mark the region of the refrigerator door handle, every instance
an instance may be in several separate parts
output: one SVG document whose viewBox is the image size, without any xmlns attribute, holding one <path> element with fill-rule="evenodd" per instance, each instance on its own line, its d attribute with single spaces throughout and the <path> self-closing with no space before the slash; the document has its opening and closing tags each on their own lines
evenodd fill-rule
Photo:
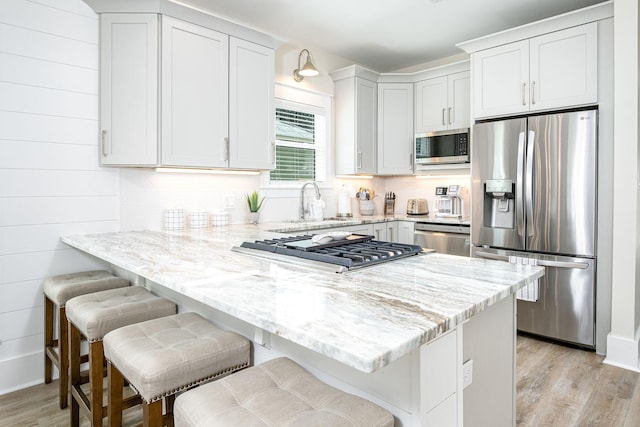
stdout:
<svg viewBox="0 0 640 427">
<path fill-rule="evenodd" d="M 560 268 L 564 268 L 587 269 L 589 266 L 589 264 L 584 262 L 565 262 L 561 261 L 541 260 L 537 260 L 537 265 L 540 266 Z"/>
<path fill-rule="evenodd" d="M 534 212 L 533 203 L 533 161 L 534 153 L 535 131 L 529 131 L 528 133 L 526 167 L 525 201 L 528 221 L 529 225 L 533 223 Z M 527 226 L 527 236 L 530 237 L 534 236 L 534 231 L 533 226 Z"/>
<path fill-rule="evenodd" d="M 524 132 L 520 132 L 518 138 L 518 145 L 516 185 L 516 195 L 515 199 L 516 209 L 516 216 L 517 232 L 518 236 L 524 236 L 524 201 L 522 195 L 523 195 L 524 173 L 523 169 L 524 167 L 525 141 Z"/>
<path fill-rule="evenodd" d="M 511 257 L 503 255 L 480 251 L 476 251 L 475 253 L 478 257 L 490 259 L 495 260 L 505 261 L 509 262 Z"/>
</svg>

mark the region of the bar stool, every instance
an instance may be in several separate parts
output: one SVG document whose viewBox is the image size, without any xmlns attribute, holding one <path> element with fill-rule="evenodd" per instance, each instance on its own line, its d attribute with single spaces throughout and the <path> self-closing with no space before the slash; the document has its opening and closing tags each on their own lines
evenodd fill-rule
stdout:
<svg viewBox="0 0 640 427">
<path fill-rule="evenodd" d="M 247 367 L 250 363 L 250 342 L 238 334 L 220 329 L 216 327 L 196 313 L 182 313 L 177 315 L 157 319 L 131 325 L 110 332 L 104 338 L 104 350 L 108 365 L 108 415 L 110 427 L 120 427 L 122 423 L 123 382 L 125 378 L 133 388 L 139 392 L 143 406 L 143 425 L 151 427 L 167 425 L 173 426 L 173 404 L 176 393 Z M 162 403 L 164 397 L 166 414 L 163 415 Z"/>
<path fill-rule="evenodd" d="M 101 427 L 103 418 L 106 414 L 106 406 L 103 406 L 103 386 L 104 368 L 103 337 L 112 330 L 135 323 L 175 314 L 177 309 L 176 305 L 166 299 L 155 296 L 140 286 L 130 286 L 130 287 L 115 289 L 79 296 L 68 301 L 66 307 L 69 324 L 69 363 L 71 395 L 70 426 L 78 427 L 80 408 L 91 421 L 92 426 Z M 80 344 L 83 336 L 89 343 L 89 397 L 81 390 L 80 366 Z M 126 403 L 131 406 L 136 403 L 135 400 Z"/>
<path fill-rule="evenodd" d="M 203 427 L 208 426 L 225 427 L 248 426 L 290 426 L 374 427 L 394 427 L 394 417 L 390 412 L 364 399 L 338 390 L 320 381 L 296 363 L 287 358 L 277 358 L 234 374 L 220 380 L 186 392 L 177 397 L 175 404 L 175 427 Z"/>
<path fill-rule="evenodd" d="M 43 283 L 44 305 L 44 377 L 45 383 L 49 384 L 52 380 L 53 364 L 59 371 L 59 403 L 60 409 L 66 408 L 68 403 L 68 338 L 67 319 L 65 307 L 67 301 L 74 297 L 90 293 L 129 286 L 129 282 L 125 279 L 115 276 L 104 270 L 95 270 L 55 276 L 45 279 Z M 54 339 L 55 319 L 57 318 L 57 339 Z"/>
</svg>

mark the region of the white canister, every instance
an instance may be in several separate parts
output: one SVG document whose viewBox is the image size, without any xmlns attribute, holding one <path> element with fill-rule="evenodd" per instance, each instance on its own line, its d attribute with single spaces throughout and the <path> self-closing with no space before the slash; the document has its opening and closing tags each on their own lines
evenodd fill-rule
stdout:
<svg viewBox="0 0 640 427">
<path fill-rule="evenodd" d="M 187 216 L 188 220 L 188 224 L 189 228 L 193 229 L 197 229 L 208 228 L 209 224 L 209 217 L 208 212 L 204 211 L 190 211 Z"/>
<path fill-rule="evenodd" d="M 223 211 L 217 211 L 219 212 L 214 212 L 212 213 L 210 219 L 212 228 L 213 227 L 224 226 L 228 224 L 229 222 L 229 215 L 227 212 Z"/>
<path fill-rule="evenodd" d="M 164 230 L 180 230 L 184 229 L 185 223 L 184 209 L 174 208 L 170 209 L 164 209 Z"/>
</svg>

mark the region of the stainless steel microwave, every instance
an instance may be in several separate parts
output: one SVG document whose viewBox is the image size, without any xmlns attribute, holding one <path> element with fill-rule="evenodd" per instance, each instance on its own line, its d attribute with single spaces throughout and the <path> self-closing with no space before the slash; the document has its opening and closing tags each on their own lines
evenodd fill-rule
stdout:
<svg viewBox="0 0 640 427">
<path fill-rule="evenodd" d="M 470 163 L 469 136 L 469 128 L 461 129 L 425 133 L 415 134 L 414 156 L 416 166 L 459 163 Z"/>
</svg>

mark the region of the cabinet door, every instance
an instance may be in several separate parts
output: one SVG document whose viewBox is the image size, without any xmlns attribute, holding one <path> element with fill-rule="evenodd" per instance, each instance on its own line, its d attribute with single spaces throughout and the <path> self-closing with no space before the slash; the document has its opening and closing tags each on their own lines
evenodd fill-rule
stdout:
<svg viewBox="0 0 640 427">
<path fill-rule="evenodd" d="M 529 79 L 528 73 L 529 67 L 529 41 L 527 40 L 477 52 L 471 55 L 472 69 L 474 81 L 474 117 L 483 117 L 524 112 L 529 111 L 529 89 L 528 85 Z"/>
<path fill-rule="evenodd" d="M 375 240 L 383 241 L 387 241 L 388 239 L 386 223 L 382 222 L 383 223 L 374 223 L 372 226 L 373 235 Z"/>
<path fill-rule="evenodd" d="M 378 154 L 377 171 L 379 175 L 405 175 L 413 173 L 413 151 L 412 147 L 413 139 L 413 83 L 380 83 L 378 87 L 378 114 L 377 118 L 378 124 L 378 142 L 377 146 Z"/>
<path fill-rule="evenodd" d="M 399 239 L 398 235 L 399 225 L 397 221 L 389 221 L 391 222 L 386 222 L 384 223 L 386 228 L 386 240 L 392 242 L 398 243 Z"/>
<path fill-rule="evenodd" d="M 100 66 L 100 87 L 101 165 L 113 165 L 153 166 L 158 165 L 158 14 L 112 14 L 104 13 L 100 15 L 101 23 Z"/>
<path fill-rule="evenodd" d="M 274 102 L 274 53 L 272 49 L 239 39 L 230 37 L 229 88 L 229 130 L 230 166 L 235 168 L 258 169 L 273 169 L 275 165 L 274 140 L 274 120 L 275 115 Z"/>
<path fill-rule="evenodd" d="M 447 76 L 444 76 L 423 81 L 417 82 L 415 86 L 415 95 L 416 99 L 415 114 L 415 133 L 420 133 L 443 130 L 447 129 L 447 97 L 448 95 Z"/>
<path fill-rule="evenodd" d="M 414 236 L 415 226 L 414 222 L 408 221 L 399 221 L 398 224 L 398 236 L 396 241 L 399 243 L 414 244 Z"/>
<path fill-rule="evenodd" d="M 592 103 L 597 103 L 597 22 L 575 27 L 530 39 L 530 58 L 531 110 L 541 110 Z"/>
<path fill-rule="evenodd" d="M 212 30 L 165 16 L 163 20 L 162 37 L 162 151 L 161 160 L 163 165 L 207 167 L 224 167 L 228 165 L 228 149 L 226 141 L 228 134 L 228 36 Z"/>
<path fill-rule="evenodd" d="M 448 91 L 447 124 L 449 129 L 470 128 L 470 72 L 466 71 L 449 75 L 447 80 L 448 86 Z"/>
<path fill-rule="evenodd" d="M 356 129 L 356 133 L 355 137 L 356 143 L 356 173 L 376 173 L 376 124 L 377 102 L 377 90 L 376 83 L 357 77 L 356 78 L 356 103 L 355 107 Z"/>
</svg>

